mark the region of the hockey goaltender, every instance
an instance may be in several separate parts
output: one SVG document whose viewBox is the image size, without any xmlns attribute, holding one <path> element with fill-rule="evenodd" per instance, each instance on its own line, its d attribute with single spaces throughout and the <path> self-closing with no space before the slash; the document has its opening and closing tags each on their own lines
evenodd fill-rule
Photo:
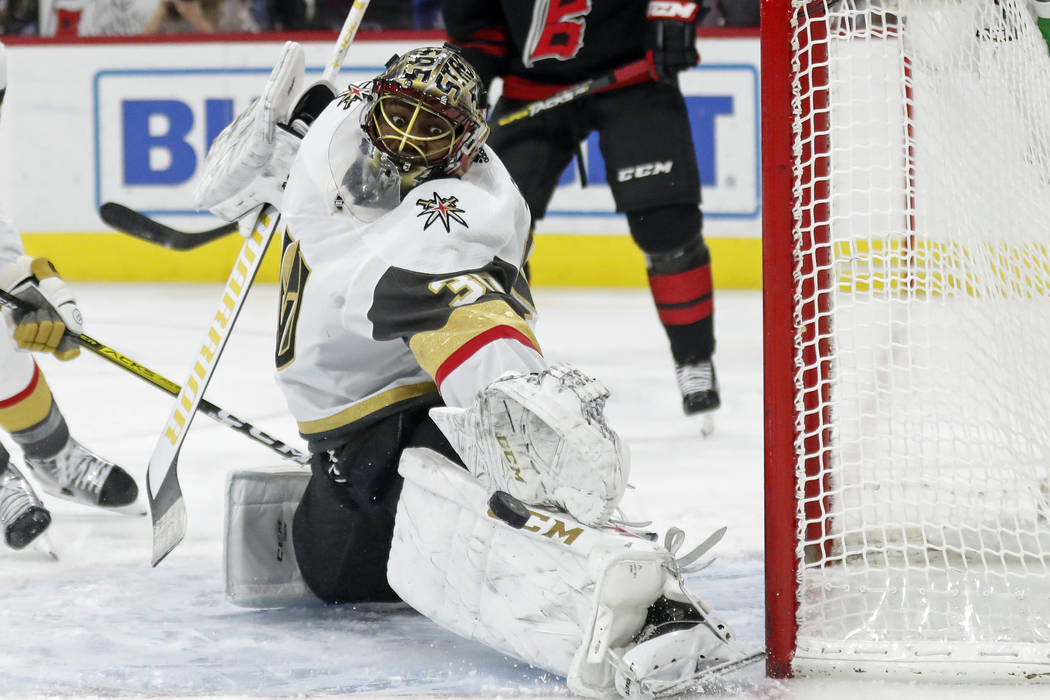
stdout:
<svg viewBox="0 0 1050 700">
<path fill-rule="evenodd" d="M 289 41 L 261 96 L 218 137 L 209 154 L 197 195 L 198 205 L 232 222 L 266 201 L 279 207 L 285 225 L 276 354 L 278 381 L 312 455 L 310 474 L 242 474 L 231 481 L 227 519 L 227 593 L 243 605 L 288 604 L 308 595 L 330 603 L 403 600 L 432 621 L 511 656 L 566 677 L 569 688 L 579 695 L 641 697 L 676 694 L 762 656 L 736 645 L 729 629 L 684 585 L 683 576 L 719 538 L 721 530 L 687 555 L 678 556 L 683 533 L 673 528 L 663 541 L 614 520 L 629 474 L 628 451 L 603 415 L 608 392 L 599 381 L 572 367 L 547 364 L 533 329 L 536 315 L 523 269 L 530 247 L 528 207 L 497 156 L 484 144 L 488 132 L 477 74 L 458 52 L 446 46 L 419 48 L 392 59 L 378 77 L 339 93 L 323 82 L 306 88 L 303 49 Z"/>
</svg>

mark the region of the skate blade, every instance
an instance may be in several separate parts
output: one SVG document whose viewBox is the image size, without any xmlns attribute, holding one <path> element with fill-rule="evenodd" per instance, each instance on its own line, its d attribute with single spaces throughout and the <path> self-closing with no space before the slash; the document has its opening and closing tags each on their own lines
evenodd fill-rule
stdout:
<svg viewBox="0 0 1050 700">
<path fill-rule="evenodd" d="M 39 534 L 32 542 L 30 546 L 57 562 L 59 558 L 48 532 L 45 531 Z"/>
<path fill-rule="evenodd" d="M 114 513 L 120 515 L 135 517 L 142 517 L 148 515 L 149 512 L 147 504 L 137 500 L 134 502 L 125 506 L 111 507 L 101 507 L 96 509 Z"/>
<path fill-rule="evenodd" d="M 713 412 L 704 412 L 706 413 L 697 414 L 695 417 L 700 430 L 701 437 L 705 439 L 709 438 L 714 432 L 715 426 Z"/>
</svg>

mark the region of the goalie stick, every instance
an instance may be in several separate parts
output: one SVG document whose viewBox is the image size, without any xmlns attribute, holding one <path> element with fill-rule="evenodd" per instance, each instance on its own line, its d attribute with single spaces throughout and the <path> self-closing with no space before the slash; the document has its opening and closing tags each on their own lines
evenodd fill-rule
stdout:
<svg viewBox="0 0 1050 700">
<path fill-rule="evenodd" d="M 123 233 L 173 250 L 183 251 L 193 249 L 237 231 L 237 222 L 224 224 L 215 228 L 198 232 L 181 231 L 167 226 L 129 207 L 113 202 L 106 202 L 99 209 L 100 218 L 111 227 Z"/>
<path fill-rule="evenodd" d="M 66 334 L 73 338 L 80 346 L 137 377 L 173 396 L 177 396 L 182 389 L 178 384 L 90 336 L 83 334 L 76 335 L 67 330 Z M 218 422 L 269 448 L 281 456 L 301 464 L 307 464 L 310 459 L 309 455 L 269 435 L 253 425 L 231 414 L 225 410 L 202 398 L 200 405 L 201 411 Z M 31 304 L 5 291 L 0 288 L 0 305 L 30 313 L 34 308 Z"/>
<path fill-rule="evenodd" d="M 173 410 L 151 456 L 146 477 L 146 488 L 153 525 L 153 547 L 152 563 L 155 567 L 184 537 L 186 529 L 186 512 L 177 473 L 178 455 L 193 418 L 201 404 L 203 394 L 209 382 L 259 268 L 267 247 L 280 223 L 280 213 L 270 205 L 264 205 L 242 247 L 223 292 L 220 303 L 192 365 L 189 376 L 178 393 Z"/>
<path fill-rule="evenodd" d="M 547 98 L 531 102 L 519 109 L 497 119 L 497 126 L 504 126 L 520 119 L 532 117 L 561 105 L 592 95 L 641 83 L 658 80 L 658 76 L 651 60 L 644 58 L 620 67 L 610 72 L 574 85 Z"/>
<path fill-rule="evenodd" d="M 152 565 L 156 566 L 180 543 L 186 534 L 187 515 L 177 474 L 177 462 L 180 448 L 201 401 L 203 392 L 212 375 L 269 243 L 279 225 L 280 213 L 271 204 L 264 204 L 258 212 L 247 213 L 246 217 L 258 214 L 228 280 L 218 309 L 191 369 L 190 375 L 176 398 L 173 411 L 151 457 L 146 479 L 147 492 L 153 525 L 153 546 Z M 329 83 L 333 83 L 348 49 L 359 27 L 370 0 L 355 0 L 340 31 L 331 58 L 326 65 L 321 78 Z"/>
</svg>

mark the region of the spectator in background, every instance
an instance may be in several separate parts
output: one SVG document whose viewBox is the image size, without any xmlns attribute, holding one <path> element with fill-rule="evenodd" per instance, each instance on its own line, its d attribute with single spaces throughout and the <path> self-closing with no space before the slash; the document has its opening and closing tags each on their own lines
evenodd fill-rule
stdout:
<svg viewBox="0 0 1050 700">
<path fill-rule="evenodd" d="M 3 34 L 12 35 L 37 35 L 39 31 L 38 21 L 39 9 L 37 0 L 7 0 L 0 3 L 0 24 Z"/>
<path fill-rule="evenodd" d="M 443 19 L 441 14 L 442 0 L 411 0 L 413 11 L 413 21 L 415 29 L 444 29 L 444 24 Z"/>
<path fill-rule="evenodd" d="M 143 30 L 144 34 L 208 33 L 214 33 L 217 29 L 217 24 L 210 19 L 205 14 L 202 0 L 160 0 L 157 6 L 147 22 Z"/>
<path fill-rule="evenodd" d="M 259 28 L 252 17 L 246 0 L 159 0 L 158 5 L 141 32 L 145 34 L 213 33 L 220 32 L 258 32 Z"/>
<path fill-rule="evenodd" d="M 259 27 L 267 31 L 294 31 L 310 28 L 307 4 L 302 0 L 249 0 L 249 8 L 254 20 Z"/>
<path fill-rule="evenodd" d="M 39 35 L 44 36 L 70 37 L 77 36 L 119 36 L 136 35 L 140 33 L 149 15 L 149 6 L 140 0 L 55 0 L 45 4 L 39 19 Z"/>
<path fill-rule="evenodd" d="M 708 4 L 712 10 L 710 20 L 704 24 L 716 26 L 741 27 L 758 27 L 760 23 L 760 11 L 759 0 L 709 0 Z"/>
<path fill-rule="evenodd" d="M 413 0 L 378 0 L 370 4 L 362 22 L 361 29 L 367 31 L 413 29 Z M 344 0 L 316 0 L 314 4 L 314 13 L 310 24 L 311 28 L 321 30 L 339 30 L 346 18 L 350 4 Z"/>
</svg>

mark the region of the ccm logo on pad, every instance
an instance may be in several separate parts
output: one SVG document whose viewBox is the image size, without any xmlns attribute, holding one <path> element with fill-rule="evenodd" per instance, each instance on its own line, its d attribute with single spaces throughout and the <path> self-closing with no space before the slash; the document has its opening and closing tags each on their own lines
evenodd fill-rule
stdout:
<svg viewBox="0 0 1050 700">
<path fill-rule="evenodd" d="M 648 4 L 647 11 L 647 18 L 652 19 L 667 19 L 691 22 L 695 20 L 698 10 L 698 4 L 694 2 L 685 2 L 674 0 L 653 0 Z"/>
<path fill-rule="evenodd" d="M 673 161 L 647 163 L 620 169 L 617 174 L 617 179 L 620 183 L 660 174 L 665 174 L 670 173 L 673 166 Z"/>
</svg>

